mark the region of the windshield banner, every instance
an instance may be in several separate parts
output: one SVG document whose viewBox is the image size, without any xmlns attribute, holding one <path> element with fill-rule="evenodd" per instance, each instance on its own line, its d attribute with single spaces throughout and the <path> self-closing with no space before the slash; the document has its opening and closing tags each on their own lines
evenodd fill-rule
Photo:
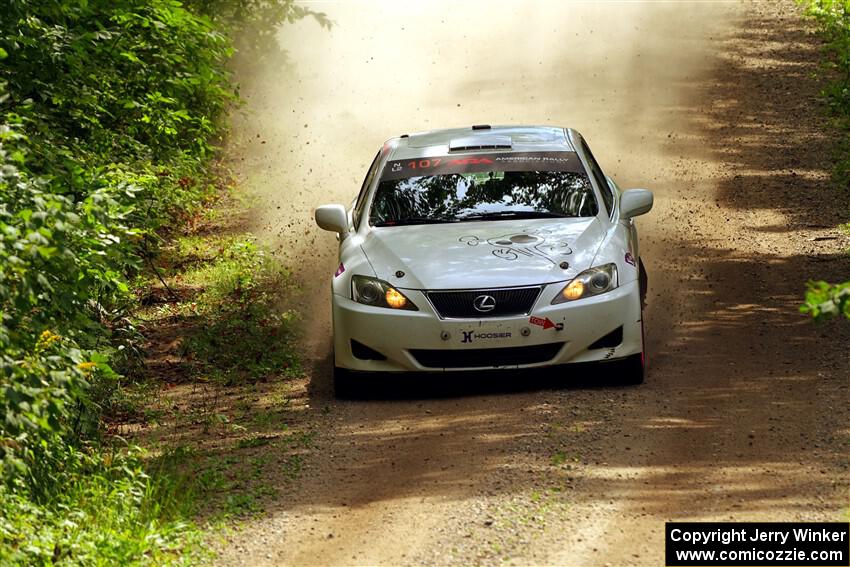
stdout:
<svg viewBox="0 0 850 567">
<path fill-rule="evenodd" d="M 535 171 L 545 172 L 558 171 L 584 173 L 584 169 L 576 153 L 569 151 L 555 151 L 551 152 L 525 152 L 443 156 L 389 161 L 384 168 L 381 181 L 399 180 L 414 177 L 486 172 Z"/>
</svg>

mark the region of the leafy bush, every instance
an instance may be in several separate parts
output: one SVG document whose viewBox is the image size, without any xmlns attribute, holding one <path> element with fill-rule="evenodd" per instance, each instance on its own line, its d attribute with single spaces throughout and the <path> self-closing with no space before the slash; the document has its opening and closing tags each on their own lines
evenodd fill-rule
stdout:
<svg viewBox="0 0 850 567">
<path fill-rule="evenodd" d="M 115 301 L 128 291 L 121 274 L 128 264 L 127 242 L 134 232 L 124 224 L 128 208 L 120 205 L 107 189 L 97 189 L 76 204 L 65 195 L 51 193 L 45 180 L 32 177 L 18 167 L 23 164 L 21 145 L 24 138 L 7 124 L 0 131 L 0 350 L 0 410 L 4 418 L 0 428 L 0 454 L 3 477 L 7 480 L 27 471 L 27 464 L 44 464 L 46 453 L 62 447 L 61 440 L 80 435 L 85 425 L 91 430 L 91 415 L 86 415 L 88 378 L 100 373 L 111 378 L 113 374 L 103 355 L 82 349 L 79 342 L 87 342 L 82 333 L 95 324 L 89 302 L 102 302 L 108 297 Z"/>
<path fill-rule="evenodd" d="M 237 98 L 225 64 L 233 51 L 228 34 L 241 20 L 262 23 L 267 41 L 277 23 L 308 15 L 326 19 L 287 0 L 189 0 L 185 5 L 176 0 L 7 0 L 0 18 L 0 564 L 118 564 L 179 562 L 193 528 L 182 521 L 190 494 L 167 469 L 149 477 L 133 449 L 105 453 L 101 433 L 104 407 L 120 405 L 123 377 L 114 370 L 126 369 L 140 337 L 128 314 L 138 301 L 127 282 L 140 280 L 144 265 L 152 268 L 164 236 L 212 199 L 217 190 L 213 159 L 224 113 Z M 275 317 L 261 311 L 273 305 L 267 286 L 273 279 L 262 254 L 248 241 L 209 267 L 206 301 L 222 307 L 215 332 L 221 336 L 232 327 L 243 337 L 286 331 L 286 314 Z M 291 348 L 265 359 L 258 371 L 296 367 Z M 197 352 L 211 361 L 223 351 L 203 350 L 214 338 L 197 335 Z M 247 308 L 241 320 L 236 306 Z"/>
<path fill-rule="evenodd" d="M 228 39 L 205 17 L 192 13 L 174 0 L 79 1 L 14 0 L 4 3 L 0 26 L 0 562 L 29 564 L 61 562 L 87 564 L 169 561 L 180 547 L 172 535 L 187 531 L 160 508 L 167 499 L 157 487 L 168 478 L 147 478 L 138 459 L 104 455 L 98 441 L 102 410 L 122 378 L 111 368 L 121 366 L 135 335 L 126 313 L 135 300 L 127 283 L 156 250 L 157 234 L 201 205 L 213 189 L 210 166 L 221 115 L 235 98 L 224 63 L 231 53 Z"/>
<path fill-rule="evenodd" d="M 835 285 L 831 285 L 823 281 L 809 282 L 805 305 L 801 308 L 803 312 L 812 314 L 816 321 L 842 315 L 850 319 L 850 282 Z"/>
<path fill-rule="evenodd" d="M 224 63 L 231 51 L 227 40 L 207 18 L 193 14 L 173 0 L 60 2 L 11 0 L 0 20 L 0 79 L 6 92 L 0 104 L 6 122 L 0 128 L 0 353 L 3 422 L 0 428 L 0 455 L 6 480 L 26 472 L 28 464 L 39 462 L 34 453 L 58 450 L 65 444 L 77 444 L 96 433 L 99 414 L 95 391 L 108 395 L 108 384 L 117 379 L 108 362 L 121 362 L 116 337 L 133 333 L 123 313 L 132 300 L 126 281 L 152 252 L 156 230 L 183 212 L 198 206 L 210 189 L 209 162 L 219 117 L 234 98 Z"/>
<path fill-rule="evenodd" d="M 190 13 L 172 0 L 128 0 L 118 3 L 105 0 L 91 0 L 87 2 L 12 1 L 3 18 L 3 46 L 10 56 L 1 75 L 7 82 L 12 104 L 27 117 L 28 130 L 39 135 L 37 167 L 52 174 L 66 160 L 84 166 L 119 163 L 130 158 L 165 162 L 186 151 L 196 158 L 206 156 L 211 149 L 208 141 L 224 103 L 233 98 L 222 63 L 230 54 L 227 39 L 215 30 L 207 19 Z M 63 180 L 69 189 L 75 188 L 73 175 Z"/>
<path fill-rule="evenodd" d="M 825 46 L 828 56 L 825 66 L 830 70 L 831 81 L 824 92 L 830 105 L 831 110 L 837 115 L 850 120 L 850 0 L 805 0 L 806 15 L 813 19 L 818 25 L 820 33 L 825 40 Z"/>
</svg>

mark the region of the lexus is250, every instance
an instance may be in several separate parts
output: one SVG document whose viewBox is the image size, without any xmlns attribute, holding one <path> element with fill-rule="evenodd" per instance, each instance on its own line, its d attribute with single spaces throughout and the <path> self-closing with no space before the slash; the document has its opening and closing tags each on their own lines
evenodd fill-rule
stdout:
<svg viewBox="0 0 850 567">
<path fill-rule="evenodd" d="M 443 372 L 552 366 L 600 361 L 627 383 L 643 382 L 646 362 L 642 311 L 647 282 L 640 258 L 634 218 L 652 209 L 653 193 L 643 189 L 622 190 L 604 174 L 581 135 L 576 130 L 551 127 L 493 127 L 482 125 L 404 135 L 388 140 L 374 158 L 359 194 L 348 208 L 337 204 L 318 207 L 314 215 L 319 226 L 339 236 L 339 263 L 332 279 L 334 370 L 337 391 L 354 389 L 361 373 Z"/>
</svg>

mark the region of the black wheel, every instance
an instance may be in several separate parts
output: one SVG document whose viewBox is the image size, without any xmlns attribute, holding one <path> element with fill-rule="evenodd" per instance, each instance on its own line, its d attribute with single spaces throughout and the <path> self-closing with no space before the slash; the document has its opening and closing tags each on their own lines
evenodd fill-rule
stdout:
<svg viewBox="0 0 850 567">
<path fill-rule="evenodd" d="M 643 317 L 643 310 L 641 310 L 641 352 L 630 356 L 624 359 L 620 362 L 619 375 L 619 380 L 622 384 L 631 385 L 635 385 L 642 384 L 645 379 L 647 363 L 646 347 Z"/>
<path fill-rule="evenodd" d="M 646 370 L 648 359 L 647 360 L 644 326 L 644 311 L 646 304 L 646 300 L 648 285 L 648 277 L 643 261 L 639 260 L 639 284 L 641 308 L 641 340 L 642 350 L 640 353 L 632 355 L 623 360 L 619 369 L 620 382 L 627 385 L 636 385 L 641 384 L 645 381 Z"/>
<path fill-rule="evenodd" d="M 357 388 L 355 376 L 353 376 L 351 371 L 334 366 L 333 369 L 333 377 L 334 393 L 337 398 L 344 399 L 352 399 L 356 397 L 357 393 Z"/>
<path fill-rule="evenodd" d="M 643 383 L 645 378 L 645 367 L 643 355 L 644 354 L 640 353 L 627 357 L 620 362 L 620 367 L 618 370 L 619 383 L 626 385 L 638 385 Z"/>
</svg>

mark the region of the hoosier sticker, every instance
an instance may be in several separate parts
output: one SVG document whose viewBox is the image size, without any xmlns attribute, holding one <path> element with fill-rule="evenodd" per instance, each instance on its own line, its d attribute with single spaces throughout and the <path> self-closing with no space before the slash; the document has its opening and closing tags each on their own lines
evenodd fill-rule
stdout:
<svg viewBox="0 0 850 567">
<path fill-rule="evenodd" d="M 461 343 L 471 343 L 477 340 L 500 340 L 509 339 L 513 336 L 511 332 L 492 332 L 476 331 L 461 331 Z"/>
</svg>

